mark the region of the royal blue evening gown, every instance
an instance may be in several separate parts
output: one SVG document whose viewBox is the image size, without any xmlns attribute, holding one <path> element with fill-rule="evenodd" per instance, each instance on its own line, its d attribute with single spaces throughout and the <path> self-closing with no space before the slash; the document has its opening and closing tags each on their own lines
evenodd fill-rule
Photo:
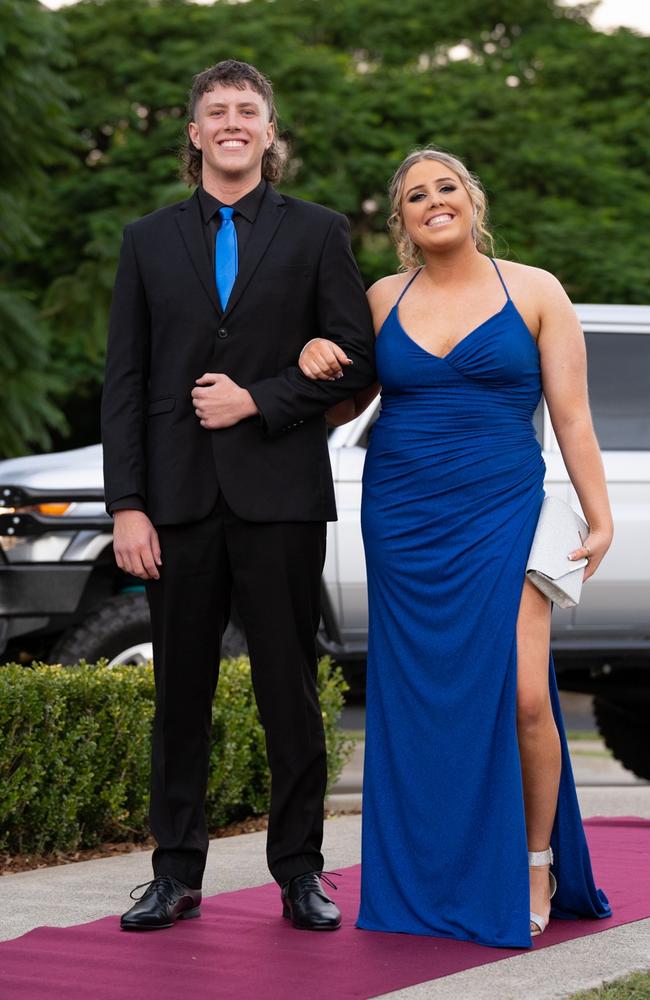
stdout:
<svg viewBox="0 0 650 1000">
<path fill-rule="evenodd" d="M 503 307 L 441 358 L 419 346 L 401 326 L 397 301 L 377 337 L 376 356 L 382 395 L 381 414 L 372 431 L 363 477 L 362 525 L 367 565 L 369 608 L 369 644 L 367 670 L 367 724 L 363 798 L 362 877 L 359 928 L 456 938 L 500 947 L 530 947 L 529 880 L 523 794 L 516 724 L 516 625 L 527 560 L 542 500 L 545 467 L 531 419 L 542 393 L 538 347 L 511 299 L 495 262 L 506 296 Z M 569 759 L 551 657 L 548 683 L 562 746 L 562 773 L 552 841 L 558 885 L 551 916 L 565 918 L 610 916 L 606 895 L 595 887 Z"/>
</svg>

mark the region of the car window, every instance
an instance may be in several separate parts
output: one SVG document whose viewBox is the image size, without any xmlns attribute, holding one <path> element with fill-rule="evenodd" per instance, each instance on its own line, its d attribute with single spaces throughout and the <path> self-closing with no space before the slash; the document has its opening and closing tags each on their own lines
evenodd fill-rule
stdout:
<svg viewBox="0 0 650 1000">
<path fill-rule="evenodd" d="M 589 398 L 596 434 L 602 450 L 650 450 L 650 336 L 638 334 L 594 332 L 586 334 L 588 365 Z"/>
</svg>

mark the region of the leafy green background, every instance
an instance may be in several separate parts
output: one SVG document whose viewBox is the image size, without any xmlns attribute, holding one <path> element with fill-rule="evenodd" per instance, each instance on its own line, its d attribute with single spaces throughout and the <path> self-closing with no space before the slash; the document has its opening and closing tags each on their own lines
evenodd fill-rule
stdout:
<svg viewBox="0 0 650 1000">
<path fill-rule="evenodd" d="M 432 142 L 461 156 L 481 178 L 488 193 L 499 254 L 554 271 L 575 301 L 646 302 L 650 255 L 650 39 L 623 28 L 610 35 L 592 30 L 586 16 L 593 3 L 567 9 L 555 0 L 276 0 L 196 5 L 180 0 L 87 0 L 52 12 L 33 0 L 0 0 L 2 179 L 0 202 L 0 325 L 3 349 L 0 353 L 0 456 L 98 441 L 97 413 L 110 294 L 123 224 L 188 194 L 178 178 L 177 152 L 183 133 L 185 99 L 194 73 L 225 57 L 251 61 L 273 79 L 282 127 L 292 151 L 283 190 L 331 206 L 349 215 L 357 257 L 367 284 L 396 267 L 385 229 L 387 180 L 411 147 Z"/>
</svg>

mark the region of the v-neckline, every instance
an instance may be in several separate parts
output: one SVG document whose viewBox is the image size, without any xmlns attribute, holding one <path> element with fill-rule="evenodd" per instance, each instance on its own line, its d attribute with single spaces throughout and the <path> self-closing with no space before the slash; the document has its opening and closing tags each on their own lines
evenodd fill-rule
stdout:
<svg viewBox="0 0 650 1000">
<path fill-rule="evenodd" d="M 441 361 L 445 361 L 467 340 L 489 323 L 501 316 L 501 315 L 512 301 L 508 295 L 502 307 L 496 312 L 476 326 L 465 335 L 444 355 L 438 355 L 424 347 L 413 338 L 406 330 L 401 321 L 399 314 L 399 301 L 395 303 L 393 309 L 398 324 L 405 337 L 421 351 L 431 358 Z"/>
</svg>

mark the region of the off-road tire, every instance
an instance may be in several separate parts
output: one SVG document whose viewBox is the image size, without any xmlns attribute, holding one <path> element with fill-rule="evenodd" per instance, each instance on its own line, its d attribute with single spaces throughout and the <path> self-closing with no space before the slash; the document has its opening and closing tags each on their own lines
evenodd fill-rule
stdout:
<svg viewBox="0 0 650 1000">
<path fill-rule="evenodd" d="M 627 705 L 597 697 L 594 700 L 594 712 L 599 731 L 607 746 L 612 752 L 615 758 L 638 777 L 650 781 L 650 743 L 648 736 L 649 710 L 643 703 L 637 706 Z"/>
<path fill-rule="evenodd" d="M 55 643 L 49 658 L 51 663 L 73 664 L 82 659 L 92 663 L 103 657 L 111 660 L 124 650 L 141 643 L 151 642 L 151 628 L 148 604 L 144 593 L 124 593 L 108 599 L 81 622 L 67 630 Z M 231 622 L 226 629 L 222 644 L 222 658 L 234 657 L 247 653 L 246 639 L 235 623 Z"/>
</svg>

